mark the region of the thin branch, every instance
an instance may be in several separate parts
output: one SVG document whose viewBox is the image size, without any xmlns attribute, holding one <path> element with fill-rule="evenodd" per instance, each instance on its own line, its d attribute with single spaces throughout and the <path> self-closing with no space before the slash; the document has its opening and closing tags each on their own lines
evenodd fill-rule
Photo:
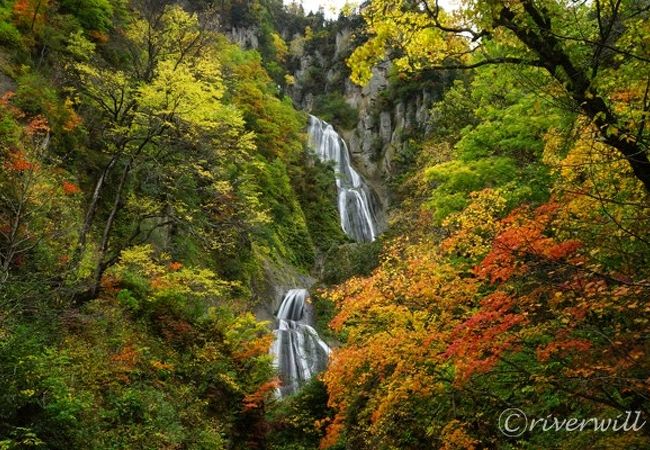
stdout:
<svg viewBox="0 0 650 450">
<path fill-rule="evenodd" d="M 461 70 L 468 70 L 487 65 L 504 64 L 515 64 L 536 67 L 545 67 L 544 63 L 539 60 L 530 60 L 514 57 L 500 57 L 496 58 L 487 59 L 471 64 L 456 64 L 433 66 L 427 67 L 432 70 L 452 70 L 456 69 Z"/>
<path fill-rule="evenodd" d="M 433 11 L 426 0 L 421 2 L 421 3 L 428 15 L 434 22 L 436 27 L 442 31 L 458 34 L 468 34 L 472 36 L 472 41 L 474 42 L 485 36 L 489 36 L 491 33 L 486 30 L 482 30 L 478 32 L 470 28 L 462 27 L 450 27 L 442 24 L 439 19 L 440 9 L 438 0 L 435 0 L 435 5 Z"/>
<path fill-rule="evenodd" d="M 550 34 L 559 39 L 567 40 L 571 41 L 580 42 L 591 45 L 601 47 L 631 58 L 644 62 L 650 63 L 650 59 L 610 45 L 603 42 L 597 42 L 589 39 L 572 36 L 563 35 L 551 31 Z"/>
</svg>

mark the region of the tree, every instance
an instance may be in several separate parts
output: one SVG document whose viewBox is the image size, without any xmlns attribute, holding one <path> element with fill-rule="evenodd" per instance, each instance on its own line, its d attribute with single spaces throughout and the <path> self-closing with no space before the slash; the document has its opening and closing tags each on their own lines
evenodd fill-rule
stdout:
<svg viewBox="0 0 650 450">
<path fill-rule="evenodd" d="M 418 71 L 423 68 L 448 69 L 454 68 L 469 69 L 490 64 L 512 64 L 542 68 L 570 99 L 573 108 L 586 116 L 605 143 L 614 148 L 626 159 L 638 179 L 650 192 L 650 161 L 648 157 L 648 133 L 646 126 L 650 109 L 650 78 L 646 76 L 650 69 L 650 59 L 642 36 L 647 34 L 649 9 L 646 3 L 636 1 L 580 2 L 519 0 L 515 2 L 461 2 L 459 10 L 448 13 L 441 9 L 437 1 L 380 0 L 371 2 L 363 11 L 371 38 L 355 51 L 349 61 L 353 71 L 352 78 L 358 82 L 364 82 L 370 77 L 372 65 L 386 57 L 386 50 L 398 49 L 394 61 L 399 69 Z M 624 100 L 612 94 L 622 83 L 641 95 Z"/>
<path fill-rule="evenodd" d="M 3 161 L 0 171 L 0 285 L 11 280 L 12 273 L 23 270 L 24 275 L 41 271 L 40 281 L 47 283 L 46 279 L 65 266 L 74 236 L 74 222 L 77 211 L 80 189 L 68 174 L 56 169 L 54 159 L 49 155 L 50 125 L 42 115 L 27 119 L 22 111 L 10 104 L 11 92 L 0 99 L 0 113 L 5 115 L 2 128 L 1 153 Z M 22 276 L 26 279 L 32 276 Z"/>
<path fill-rule="evenodd" d="M 514 404 L 533 415 L 614 417 L 628 410 L 647 411 L 646 346 L 648 278 L 648 211 L 643 188 L 617 150 L 601 141 L 587 118 L 565 113 L 554 104 L 514 87 L 511 66 L 478 68 L 469 87 L 475 102 L 470 113 L 435 119 L 460 131 L 450 136 L 434 136 L 422 146 L 418 166 L 405 187 L 406 200 L 394 225 L 404 236 L 388 239 L 379 267 L 370 276 L 356 277 L 325 293 L 339 307 L 331 325 L 345 344 L 336 350 L 324 378 L 334 412 L 321 445 L 363 448 L 424 448 L 459 448 L 498 447 L 512 445 L 496 429 L 499 413 Z M 536 448 L 577 448 L 584 437 L 533 432 L 521 437 L 519 444 Z M 614 436 L 589 436 L 591 444 L 638 448 L 647 445 L 647 436 L 622 434 Z M 496 157 L 511 159 L 506 182 L 493 175 L 482 179 L 480 167 Z M 454 87 L 436 108 L 457 109 L 458 93 Z M 436 143 L 454 144 L 449 161 Z M 625 85 L 620 85 L 613 96 L 629 95 Z M 440 208 L 459 198 L 453 208 Z M 535 168 L 545 175 L 535 180 Z M 520 171 L 522 175 L 513 182 L 510 178 Z"/>
<path fill-rule="evenodd" d="M 436 449 L 449 445 L 508 445 L 495 429 L 499 412 L 514 404 L 531 414 L 544 416 L 555 411 L 563 414 L 616 416 L 632 409 L 647 413 L 647 347 L 644 336 L 648 326 L 648 307 L 643 305 L 649 289 L 644 274 L 614 271 L 591 256 L 610 248 L 607 242 L 617 242 L 615 237 L 604 238 L 587 248 L 567 221 L 584 198 L 571 199 L 564 203 L 551 201 L 536 208 L 519 207 L 501 220 L 491 204 L 499 202 L 491 192 L 483 191 L 459 217 L 450 237 L 439 243 L 430 238 L 395 239 L 386 250 L 381 264 L 370 276 L 354 278 L 326 293 L 340 308 L 331 325 L 346 342 L 335 351 L 324 379 L 329 391 L 329 405 L 336 411 L 321 446 L 327 448 L 341 441 L 359 448 L 421 448 L 437 437 Z M 490 241 L 487 252 L 479 247 L 475 267 L 444 253 L 470 247 L 478 237 L 468 231 L 481 232 L 480 238 Z M 521 439 L 534 447 L 545 446 L 554 438 L 559 448 L 574 448 L 580 440 L 532 432 Z M 476 229 L 471 222 L 478 213 L 484 229 Z M 647 442 L 647 436 L 639 436 L 639 442 Z"/>
<path fill-rule="evenodd" d="M 173 143 L 183 139 L 189 143 L 220 138 L 222 145 L 238 140 L 243 122 L 238 113 L 220 102 L 224 89 L 214 47 L 209 47 L 210 35 L 200 24 L 196 15 L 190 15 L 179 7 L 169 7 L 149 12 L 145 17 L 134 20 L 126 30 L 125 35 L 130 58 L 126 67 L 100 67 L 86 63 L 75 63 L 76 85 L 91 107 L 101 118 L 97 132 L 104 136 L 104 147 L 101 151 L 109 157 L 96 180 L 80 235 L 77 260 L 85 249 L 87 236 L 96 217 L 100 199 L 107 189 L 107 182 L 114 169 L 120 169 L 112 191 L 113 198 L 102 226 L 92 284 L 89 293 L 91 297 L 97 293 L 102 275 L 107 268 L 116 262 L 120 252 L 120 244 L 110 252 L 109 245 L 117 215 L 123 207 L 131 173 L 135 167 L 149 160 L 160 160 L 168 152 L 177 151 Z M 161 207 L 160 218 L 167 215 Z"/>
<path fill-rule="evenodd" d="M 30 32 L 34 32 L 38 29 L 42 28 L 45 22 L 45 14 L 49 6 L 49 2 L 45 0 L 19 0 L 14 5 L 13 11 L 17 25 L 30 31 Z"/>
<path fill-rule="evenodd" d="M 82 26 L 88 30 L 94 30 L 102 32 L 108 31 L 112 25 L 113 6 L 108 0 L 62 0 L 61 4 L 65 11 L 72 12 L 79 20 Z"/>
</svg>

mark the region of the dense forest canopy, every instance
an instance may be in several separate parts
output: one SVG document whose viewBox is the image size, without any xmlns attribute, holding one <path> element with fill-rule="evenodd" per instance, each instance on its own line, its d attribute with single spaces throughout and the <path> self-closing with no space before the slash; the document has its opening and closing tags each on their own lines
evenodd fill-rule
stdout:
<svg viewBox="0 0 650 450">
<path fill-rule="evenodd" d="M 449 11 L 434 1 L 373 0 L 345 9 L 336 20 L 278 0 L 176 2 L 167 0 L 0 0 L 0 449 L 46 448 L 311 449 L 650 448 L 650 425 L 634 429 L 545 430 L 541 426 L 503 433 L 502 413 L 514 407 L 532 419 L 648 418 L 650 389 L 650 159 L 650 3 L 644 0 L 560 1 L 556 0 L 464 1 Z M 318 333 L 334 348 L 327 369 L 289 397 L 278 398 L 279 377 L 269 350 L 275 338 L 259 310 L 274 305 L 273 289 L 303 288 L 296 281 L 315 283 L 310 301 Z M 310 151 L 307 112 L 333 124 L 350 146 L 350 161 L 368 181 L 384 232 L 375 242 L 353 242 L 340 228 L 340 170 Z"/>
</svg>

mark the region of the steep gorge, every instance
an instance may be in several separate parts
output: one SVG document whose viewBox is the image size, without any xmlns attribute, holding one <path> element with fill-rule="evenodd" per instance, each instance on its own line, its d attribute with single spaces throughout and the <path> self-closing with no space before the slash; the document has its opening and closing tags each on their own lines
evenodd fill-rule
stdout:
<svg viewBox="0 0 650 450">
<path fill-rule="evenodd" d="M 312 25 L 302 28 L 289 25 L 276 31 L 288 46 L 288 53 L 283 63 L 291 75 L 281 86 L 297 108 L 310 114 L 308 128 L 308 151 L 333 167 L 338 193 L 336 202 L 342 229 L 352 242 L 371 242 L 388 227 L 390 207 L 394 201 L 394 179 L 411 165 L 411 140 L 422 138 L 431 128 L 429 111 L 434 101 L 440 98 L 451 78 L 450 74 L 436 75 L 413 82 L 405 82 L 393 76 L 390 62 L 375 67 L 370 83 L 363 88 L 354 84 L 348 79 L 349 72 L 345 60 L 360 42 L 356 36 L 360 30 L 359 17 L 355 15 L 328 22 L 311 16 Z M 285 392 L 294 392 L 297 380 L 309 378 L 301 373 L 312 373 L 303 367 L 318 365 L 305 347 L 310 345 L 313 312 L 305 316 L 307 328 L 293 329 L 278 315 L 287 302 L 295 302 L 294 289 L 309 289 L 314 283 L 322 284 L 320 271 L 312 271 L 312 276 L 307 276 L 277 261 L 269 264 L 259 297 L 258 318 L 274 322 L 276 339 L 272 350 L 276 367 L 280 368 L 280 377 L 290 388 Z M 242 47 L 264 51 L 262 47 L 265 40 L 260 24 L 233 24 L 227 33 L 232 40 Z M 322 114 L 331 124 L 311 114 Z M 316 262 L 327 265 L 322 254 Z M 338 250 L 330 248 L 327 252 L 336 255 Z M 289 16 L 288 21 L 300 19 Z M 342 250 L 351 245 L 343 243 Z M 306 301 L 308 310 L 314 308 Z M 366 252 L 362 247 L 355 252 Z"/>
<path fill-rule="evenodd" d="M 274 450 L 545 448 L 569 450 L 588 448 L 649 449 L 648 430 L 581 430 L 557 433 L 531 425 L 546 417 L 557 423 L 647 415 L 649 386 L 650 210 L 646 188 L 635 175 L 639 160 L 625 161 L 617 148 L 648 150 L 650 98 L 647 57 L 650 11 L 643 2 L 526 2 L 523 9 L 504 1 L 458 3 L 458 14 L 423 8 L 423 2 L 374 0 L 363 3 L 362 12 L 327 21 L 323 13 L 305 14 L 299 3 L 276 0 L 173 1 L 65 0 L 0 0 L 0 448 Z M 504 411 L 529 413 L 531 428 L 512 438 L 501 426 Z"/>
<path fill-rule="evenodd" d="M 283 396 L 295 393 L 301 385 L 326 368 L 330 350 L 327 344 L 323 342 L 314 328 L 314 310 L 308 298 L 310 294 L 304 287 L 296 287 L 287 291 L 275 315 L 274 341 L 270 351 L 282 384 L 278 389 L 278 395 Z M 340 227 L 353 242 L 372 242 L 377 238 L 379 231 L 376 212 L 378 207 L 375 196 L 362 178 L 352 165 L 347 145 L 331 125 L 314 116 L 310 116 L 308 130 L 309 148 L 320 161 L 333 165 L 338 199 L 337 204 L 340 217 Z"/>
</svg>

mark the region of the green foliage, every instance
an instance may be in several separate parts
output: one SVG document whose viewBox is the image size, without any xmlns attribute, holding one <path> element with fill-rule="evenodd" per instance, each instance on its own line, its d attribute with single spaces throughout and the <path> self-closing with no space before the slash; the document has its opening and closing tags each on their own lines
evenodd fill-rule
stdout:
<svg viewBox="0 0 650 450">
<path fill-rule="evenodd" d="M 287 161 L 293 161 L 297 159 L 302 151 L 306 118 L 302 113 L 296 111 L 288 98 L 278 98 L 277 87 L 263 67 L 261 56 L 256 51 L 243 51 L 238 46 L 221 42 L 221 50 L 219 57 L 224 67 L 224 71 L 229 75 L 226 80 L 229 85 L 229 95 L 234 103 L 242 110 L 247 124 L 255 133 L 255 139 L 259 150 L 270 159 L 276 156 L 281 156 Z"/>
<path fill-rule="evenodd" d="M 40 74 L 36 72 L 28 72 L 17 79 L 18 85 L 13 102 L 16 106 L 30 115 L 47 114 L 50 108 L 58 102 L 56 91 L 51 86 L 49 82 Z"/>
<path fill-rule="evenodd" d="M 647 371 L 648 310 L 641 310 L 648 293 L 648 186 L 646 154 L 647 122 L 638 108 L 647 107 L 647 60 L 623 56 L 640 48 L 650 29 L 626 14 L 637 8 L 631 4 L 572 4 L 550 1 L 528 2 L 459 2 L 452 12 L 402 0 L 373 0 L 362 7 L 369 39 L 349 57 L 353 80 L 367 82 L 374 64 L 390 58 L 395 74 L 406 85 L 432 68 L 479 65 L 447 92 L 444 99 L 432 107 L 431 136 L 413 136 L 415 153 L 407 179 L 398 181 L 402 200 L 391 216 L 400 234 L 387 240 L 377 268 L 365 276 L 342 279 L 342 284 L 320 294 L 335 303 L 337 312 L 330 325 L 345 342 L 335 353 L 324 376 L 334 414 L 320 448 L 430 448 L 450 449 L 501 448 L 647 448 L 649 438 L 641 433 L 576 431 L 572 433 L 531 430 L 514 439 L 503 436 L 498 427 L 501 412 L 509 406 L 519 408 L 531 418 L 575 419 L 622 417 L 631 406 L 648 409 L 645 380 L 631 388 L 638 373 Z M 380 99 L 380 109 L 392 106 L 397 90 Z M 600 376 L 626 378 L 626 383 L 598 382 Z M 595 42 L 608 42 L 609 55 L 596 48 Z M 636 166 L 632 153 L 645 162 Z M 634 362 L 622 355 L 635 353 Z"/>
<path fill-rule="evenodd" d="M 276 86 L 262 67 L 262 61 L 258 52 L 241 50 L 238 46 L 222 43 L 223 49 L 220 56 L 224 72 L 231 75 L 226 81 L 229 85 L 227 96 L 242 109 L 247 126 L 255 132 L 255 143 L 261 155 L 245 165 L 249 183 L 260 203 L 264 205 L 269 215 L 269 223 L 256 233 L 259 243 L 279 256 L 305 268 L 310 267 L 314 257 L 314 246 L 322 250 L 343 239 L 334 202 L 336 195 L 330 172 L 321 165 L 307 157 L 304 147 L 306 116 L 294 109 L 288 97 L 278 98 Z"/>
<path fill-rule="evenodd" d="M 457 145 L 459 159 L 471 161 L 493 155 L 500 156 L 509 156 L 515 160 L 520 167 L 540 160 L 544 146 L 544 136 L 552 127 L 559 128 L 570 127 L 572 116 L 566 114 L 550 101 L 518 85 L 515 75 L 506 70 L 485 69 L 478 71 L 471 84 L 471 97 L 475 105 L 474 119 L 465 112 L 468 127 L 462 130 L 460 140 Z M 467 110 L 468 105 L 458 96 L 470 94 L 458 84 L 447 95 L 453 105 L 457 105 Z M 534 71 L 526 71 L 520 69 L 517 76 L 525 76 L 536 83 L 543 84 L 544 80 Z"/>
<path fill-rule="evenodd" d="M 336 202 L 337 196 L 336 185 L 332 181 L 335 177 L 332 169 L 315 158 L 305 153 L 301 168 L 293 176 L 295 189 L 304 214 L 309 233 L 316 248 L 323 253 L 345 242 L 347 238 L 341 228 L 340 223 L 340 218 Z"/>
<path fill-rule="evenodd" d="M 0 348 L 0 378 L 3 382 L 0 391 L 3 436 L 10 436 L 3 444 L 9 448 L 24 446 L 28 439 L 47 448 L 118 448 L 181 446 L 204 449 L 227 448 L 224 433 L 236 426 L 244 396 L 255 391 L 271 374 L 266 329 L 249 315 L 237 315 L 220 306 L 226 293 L 213 274 L 203 269 L 178 267 L 152 255 L 150 248 L 144 247 L 127 253 L 111 275 L 112 284 L 108 291 L 117 294 L 88 304 L 79 311 L 69 310 L 60 324 L 3 325 L 3 339 Z M 143 308 L 132 308 L 137 303 Z"/>
<path fill-rule="evenodd" d="M 472 162 L 454 160 L 431 167 L 426 172 L 427 181 L 435 188 L 435 193 L 429 204 L 433 210 L 436 218 L 442 220 L 452 212 L 459 211 L 465 208 L 468 203 L 467 193 L 487 187 L 501 186 L 513 180 L 517 175 L 516 165 L 512 159 L 505 157 L 491 157 Z"/>
<path fill-rule="evenodd" d="M 10 14 L 10 10 L 0 7 L 0 44 L 5 45 L 9 47 L 16 47 L 20 45 L 21 41 L 21 36 L 18 30 L 9 20 Z"/>
<path fill-rule="evenodd" d="M 64 0 L 55 3 L 23 1 L 15 13 L 9 5 L 0 7 L 0 56 L 12 92 L 0 99 L 0 349 L 0 448 L 252 448 L 264 442 L 264 409 L 271 403 L 274 373 L 268 352 L 271 341 L 267 326 L 247 313 L 262 259 L 295 265 L 306 273 L 314 263 L 316 250 L 344 241 L 333 201 L 331 171 L 314 164 L 305 153 L 305 115 L 294 108 L 289 98 L 279 95 L 276 77 L 283 77 L 289 49 L 267 13 L 263 54 L 242 50 L 218 34 L 203 28 L 198 16 L 178 6 L 93 0 Z M 324 407 L 322 387 L 316 402 Z"/>
<path fill-rule="evenodd" d="M 331 414 L 331 410 L 327 407 L 328 394 L 325 385 L 319 379 L 313 379 L 305 384 L 298 393 L 283 402 L 269 412 L 268 417 L 271 428 L 269 436 L 270 449 L 277 450 L 311 450 L 317 448 L 320 440 L 324 434 L 322 423 Z"/>
<path fill-rule="evenodd" d="M 112 26 L 113 18 L 113 6 L 109 0 L 62 0 L 61 5 L 65 11 L 73 14 L 79 21 L 82 26 L 87 30 L 95 30 L 104 32 L 109 30 Z"/>
<path fill-rule="evenodd" d="M 260 193 L 268 210 L 273 225 L 260 230 L 261 242 L 280 256 L 299 266 L 309 267 L 313 261 L 314 256 L 313 243 L 307 227 L 306 220 L 295 193 L 292 189 L 285 164 L 279 158 L 270 163 L 260 159 L 252 163 L 250 174 L 256 181 L 260 189 Z"/>
<path fill-rule="evenodd" d="M 452 142 L 458 141 L 464 128 L 477 125 L 478 119 L 475 114 L 476 103 L 472 96 L 472 90 L 466 80 L 455 80 L 452 87 L 444 94 L 444 101 L 436 102 L 432 108 L 430 121 L 433 129 L 432 131 L 433 135 L 441 139 Z"/>
<path fill-rule="evenodd" d="M 442 124 L 434 134 L 434 139 L 446 139 L 455 145 L 452 160 L 433 165 L 424 171 L 424 181 L 434 189 L 428 204 L 439 224 L 452 213 L 463 210 L 469 203 L 469 193 L 488 188 L 500 188 L 507 201 L 508 207 L 512 208 L 523 202 L 543 202 L 548 198 L 549 170 L 542 162 L 545 135 L 553 128 L 570 127 L 572 116 L 563 113 L 552 104 L 540 99 L 538 95 L 528 92 L 515 82 L 511 73 L 506 70 L 485 69 L 478 71 L 469 85 L 459 81 L 446 93 L 444 100 L 434 105 L 432 112 L 434 124 Z"/>
<path fill-rule="evenodd" d="M 381 241 L 379 240 L 369 243 L 358 243 L 342 245 L 332 247 L 323 255 L 320 278 L 324 283 L 333 285 L 355 276 L 369 275 L 379 262 L 379 257 L 382 247 Z"/>
<path fill-rule="evenodd" d="M 71 54 L 73 58 L 79 61 L 88 61 L 91 57 L 96 48 L 95 44 L 87 39 L 81 29 L 76 32 L 70 34 L 67 40 L 66 51 Z"/>
<path fill-rule="evenodd" d="M 315 323 L 314 327 L 322 338 L 326 340 L 329 343 L 338 341 L 342 336 L 335 334 L 329 326 L 329 324 L 336 314 L 336 305 L 329 299 L 319 294 L 319 290 L 315 292 L 311 293 L 311 298 L 315 313 Z"/>
<path fill-rule="evenodd" d="M 356 127 L 358 119 L 358 114 L 357 110 L 348 104 L 343 96 L 338 91 L 315 97 L 314 108 L 314 114 L 327 122 L 331 123 L 335 127 L 340 129 L 349 130 Z"/>
<path fill-rule="evenodd" d="M 153 247 L 148 245 L 127 249 L 122 252 L 120 262 L 116 265 L 111 273 L 120 279 L 124 279 L 127 287 L 127 293 L 120 292 L 117 298 L 131 308 L 139 306 L 145 311 L 164 309 L 179 316 L 195 319 L 205 313 L 206 305 L 216 304 L 228 294 L 236 285 L 219 279 L 215 273 L 208 269 L 202 268 L 188 268 L 177 262 L 173 262 L 168 255 L 161 255 L 154 260 L 153 255 Z M 139 300 L 132 293 L 140 293 Z"/>
</svg>

